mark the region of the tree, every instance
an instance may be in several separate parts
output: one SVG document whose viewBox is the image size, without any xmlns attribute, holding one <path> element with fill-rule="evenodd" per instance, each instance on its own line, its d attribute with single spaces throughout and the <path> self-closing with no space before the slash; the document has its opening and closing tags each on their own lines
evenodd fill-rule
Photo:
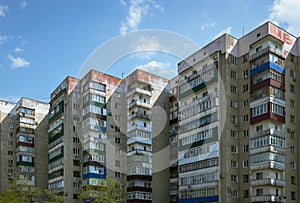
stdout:
<svg viewBox="0 0 300 203">
<path fill-rule="evenodd" d="M 107 203 L 126 202 L 126 194 L 124 190 L 125 189 L 122 185 L 111 178 L 107 178 L 106 185 L 107 186 L 99 186 L 89 185 L 84 188 L 79 197 L 83 202 L 103 203 Z"/>
<path fill-rule="evenodd" d="M 35 186 L 30 185 L 26 180 L 20 180 L 12 179 L 12 180 L 7 186 L 2 194 L 0 194 L 0 203 L 4 202 L 11 203 L 20 203 L 39 202 L 56 203 L 60 203 L 64 202 L 65 198 L 66 197 L 60 196 L 59 196 L 57 192 L 53 191 L 43 190 Z"/>
</svg>

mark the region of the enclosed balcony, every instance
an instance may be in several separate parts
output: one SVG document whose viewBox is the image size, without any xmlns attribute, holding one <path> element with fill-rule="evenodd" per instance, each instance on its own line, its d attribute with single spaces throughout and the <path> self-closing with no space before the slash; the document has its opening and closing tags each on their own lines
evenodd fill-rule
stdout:
<svg viewBox="0 0 300 203">
<path fill-rule="evenodd" d="M 256 201 L 257 203 L 260 202 L 258 203 L 265 202 L 285 202 L 284 198 L 282 196 L 268 195 L 262 195 L 258 196 L 252 196 L 251 198 L 251 202 L 255 203 Z"/>
<path fill-rule="evenodd" d="M 266 161 L 264 162 L 254 163 L 250 164 L 250 170 L 254 170 L 269 169 L 281 170 L 285 170 L 285 164 L 283 163 L 272 161 Z"/>
<path fill-rule="evenodd" d="M 250 61 L 251 61 L 265 54 L 270 52 L 275 54 L 283 58 L 284 58 L 284 53 L 282 49 L 277 48 L 273 46 L 268 46 L 268 47 L 261 49 L 256 52 L 252 54 L 250 54 Z"/>
<path fill-rule="evenodd" d="M 285 187 L 285 182 L 284 180 L 269 178 L 264 178 L 266 179 L 252 180 L 251 179 L 251 183 L 250 181 L 251 186 L 262 186 L 269 185 L 281 187 Z"/>
<path fill-rule="evenodd" d="M 285 138 L 285 133 L 281 131 L 271 128 L 269 129 L 268 129 L 260 131 L 250 132 L 250 139 L 254 139 L 254 138 L 268 135 L 279 136 L 277 137 Z"/>
<path fill-rule="evenodd" d="M 151 91 L 136 87 L 137 88 L 134 88 L 130 91 L 127 93 L 127 97 L 129 97 L 134 94 L 141 94 L 146 96 L 151 97 L 152 95 Z"/>
</svg>

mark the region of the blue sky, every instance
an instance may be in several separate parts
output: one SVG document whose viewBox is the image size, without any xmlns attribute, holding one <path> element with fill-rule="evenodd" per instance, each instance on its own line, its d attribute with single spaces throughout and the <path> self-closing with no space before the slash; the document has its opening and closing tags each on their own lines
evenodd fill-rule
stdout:
<svg viewBox="0 0 300 203">
<path fill-rule="evenodd" d="M 267 20 L 271 20 L 295 35 L 299 37 L 300 5 L 297 0 L 233 0 L 221 1 L 213 0 L 209 1 L 199 0 L 111 0 L 91 0 L 87 1 L 79 0 L 0 0 L 0 99 L 11 101 L 15 101 L 22 96 L 48 102 L 51 91 L 68 75 L 77 77 L 83 64 L 94 50 L 117 37 L 124 36 L 133 31 L 148 29 L 153 29 L 169 31 L 191 40 L 200 47 L 204 46 L 217 36 L 226 32 L 238 38 L 255 28 Z M 146 52 L 148 53 L 131 54 L 114 62 L 111 67 L 105 67 L 108 73 L 120 77 L 129 73 L 134 69 L 138 67 L 166 77 L 171 76 L 176 70 L 176 65 L 181 59 L 171 54 Z M 148 45 L 159 47 L 159 41 L 152 40 Z M 160 71 L 167 67 L 167 71 Z"/>
</svg>

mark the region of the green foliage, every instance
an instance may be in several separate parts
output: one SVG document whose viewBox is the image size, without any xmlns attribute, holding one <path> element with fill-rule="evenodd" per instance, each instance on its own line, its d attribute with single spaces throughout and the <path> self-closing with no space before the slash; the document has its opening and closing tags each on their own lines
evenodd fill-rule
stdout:
<svg viewBox="0 0 300 203">
<path fill-rule="evenodd" d="M 66 197 L 60 196 L 59 196 L 57 192 L 51 192 L 47 190 L 41 190 L 40 188 L 30 185 L 26 181 L 22 180 L 17 180 L 13 179 L 11 183 L 9 183 L 2 194 L 0 194 L 0 203 L 26 203 L 37 202 L 56 203 L 60 203 L 64 202 L 65 198 Z"/>
<path fill-rule="evenodd" d="M 107 203 L 126 202 L 126 195 L 124 186 L 117 182 L 111 178 L 109 178 L 108 177 L 106 186 L 93 186 L 89 185 L 86 187 L 84 189 L 81 193 L 79 197 L 82 201 L 86 202 L 101 203 Z"/>
</svg>

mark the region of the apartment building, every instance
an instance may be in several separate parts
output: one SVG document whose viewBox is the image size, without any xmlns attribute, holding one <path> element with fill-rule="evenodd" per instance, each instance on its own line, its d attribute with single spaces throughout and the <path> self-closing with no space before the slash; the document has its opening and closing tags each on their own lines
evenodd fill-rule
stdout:
<svg viewBox="0 0 300 203">
<path fill-rule="evenodd" d="M 168 86 L 168 80 L 141 70 L 135 70 L 122 81 L 122 86 L 124 94 L 124 99 L 123 103 L 127 112 L 121 115 L 121 119 L 127 121 L 121 127 L 121 131 L 126 132 L 127 138 L 126 142 L 127 146 L 127 184 L 128 202 L 136 203 L 141 202 L 169 202 L 168 189 L 169 174 L 168 163 L 169 156 L 165 160 L 167 163 L 165 168 L 161 167 L 162 158 L 160 154 L 164 149 L 168 147 L 168 103 L 169 99 Z"/>
<path fill-rule="evenodd" d="M 1 170 L 0 175 L 1 179 L 0 184 L 0 191 L 3 192 L 7 185 L 13 178 L 17 178 L 17 183 L 24 183 L 30 186 L 36 186 L 45 189 L 47 188 L 48 164 L 48 153 L 44 150 L 48 146 L 47 142 L 48 138 L 48 116 L 49 104 L 31 99 L 22 98 L 16 103 L 12 103 L 4 101 L 0 101 L 0 135 L 1 149 L 0 164 Z"/>
<path fill-rule="evenodd" d="M 178 64 L 179 83 L 178 88 L 179 105 L 178 114 L 179 125 L 178 144 L 178 186 L 179 202 L 297 202 L 299 195 L 297 184 L 299 177 L 297 173 L 297 135 L 296 118 L 298 114 L 296 110 L 298 97 L 296 93 L 298 77 L 297 72 L 300 40 L 270 22 L 268 22 L 239 39 L 225 34 L 216 39 Z"/>
</svg>

